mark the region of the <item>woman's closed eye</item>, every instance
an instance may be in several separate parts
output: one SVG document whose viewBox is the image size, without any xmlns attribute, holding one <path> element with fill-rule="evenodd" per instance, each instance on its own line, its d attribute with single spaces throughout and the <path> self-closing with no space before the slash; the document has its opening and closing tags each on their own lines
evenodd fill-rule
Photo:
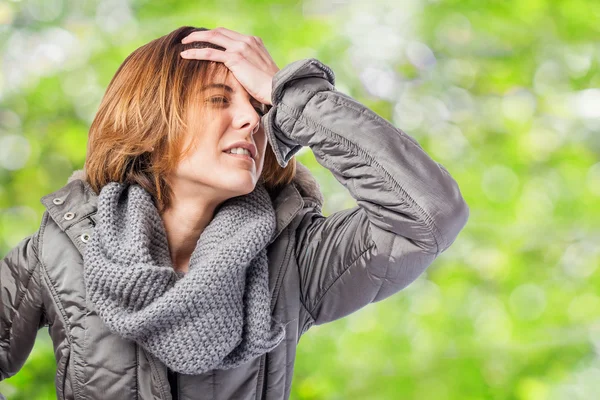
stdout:
<svg viewBox="0 0 600 400">
<path fill-rule="evenodd" d="M 213 104 L 225 104 L 229 102 L 227 98 L 222 96 L 218 96 L 216 97 L 212 97 L 208 99 L 209 102 Z M 260 106 L 255 106 L 254 108 L 261 117 L 265 114 L 261 108 Z"/>
</svg>

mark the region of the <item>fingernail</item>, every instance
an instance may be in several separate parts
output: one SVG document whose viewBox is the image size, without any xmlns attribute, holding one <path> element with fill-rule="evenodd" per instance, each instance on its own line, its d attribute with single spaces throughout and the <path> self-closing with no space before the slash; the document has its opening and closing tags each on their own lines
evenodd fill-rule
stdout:
<svg viewBox="0 0 600 400">
<path fill-rule="evenodd" d="M 183 57 L 185 57 L 189 55 L 189 53 L 186 49 L 186 51 L 183 51 L 179 54 Z"/>
<path fill-rule="evenodd" d="M 185 42 L 187 38 L 187 36 L 185 37 L 181 40 L 181 43 L 185 43 Z"/>
</svg>

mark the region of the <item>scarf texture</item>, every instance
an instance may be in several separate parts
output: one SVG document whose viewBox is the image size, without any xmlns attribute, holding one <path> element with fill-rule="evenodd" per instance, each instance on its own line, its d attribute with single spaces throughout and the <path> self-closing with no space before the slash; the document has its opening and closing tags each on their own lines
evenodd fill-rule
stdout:
<svg viewBox="0 0 600 400">
<path fill-rule="evenodd" d="M 187 273 L 177 273 L 173 268 L 164 225 L 149 193 L 138 185 L 111 182 L 103 187 L 98 197 L 97 223 L 84 252 L 84 277 L 87 299 L 94 306 L 97 313 L 111 331 L 144 347 L 172 370 L 184 374 L 199 374 L 214 369 L 230 369 L 272 350 L 285 338 L 285 326 L 277 321 L 272 321 L 268 283 L 268 261 L 266 248 L 276 229 L 275 212 L 268 193 L 262 183 L 258 182 L 253 192 L 226 200 L 218 207 L 212 220 L 202 233 L 191 256 Z"/>
</svg>

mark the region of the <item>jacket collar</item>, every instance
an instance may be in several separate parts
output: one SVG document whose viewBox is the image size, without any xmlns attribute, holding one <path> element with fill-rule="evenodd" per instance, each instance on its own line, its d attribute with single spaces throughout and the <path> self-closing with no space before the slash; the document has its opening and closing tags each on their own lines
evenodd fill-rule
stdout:
<svg viewBox="0 0 600 400">
<path fill-rule="evenodd" d="M 67 184 L 60 189 L 41 198 L 41 202 L 55 222 L 65 231 L 74 224 L 86 218 L 91 218 L 95 224 L 95 213 L 97 209 L 97 196 L 85 179 L 85 169 L 80 169 L 73 172 L 67 180 Z M 273 242 L 304 206 L 308 200 L 320 210 L 324 202 L 324 198 L 318 183 L 308 168 L 296 160 L 296 173 L 291 184 L 285 186 L 273 200 L 276 216 L 276 231 L 273 237 Z M 74 213 L 72 217 L 66 213 Z"/>
</svg>

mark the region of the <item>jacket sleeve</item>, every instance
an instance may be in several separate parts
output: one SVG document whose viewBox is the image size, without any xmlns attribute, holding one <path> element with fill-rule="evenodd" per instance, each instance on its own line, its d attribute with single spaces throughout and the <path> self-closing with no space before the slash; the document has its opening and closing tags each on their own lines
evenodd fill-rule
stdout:
<svg viewBox="0 0 600 400">
<path fill-rule="evenodd" d="M 357 206 L 324 217 L 317 206 L 304 213 L 296 233 L 296 256 L 299 270 L 301 300 L 312 319 L 308 324 L 321 324 L 341 318 L 371 303 L 385 299 L 410 284 L 444 251 L 452 244 L 468 220 L 469 210 L 456 182 L 444 167 L 430 158 L 415 139 L 394 126 L 365 106 L 334 88 L 334 75 L 330 68 L 313 58 L 292 62 L 273 77 L 272 108 L 266 116 L 265 131 L 280 166 L 284 167 L 295 153 L 304 146 L 309 146 L 320 164 L 329 170 L 357 201 Z"/>
<path fill-rule="evenodd" d="M 25 363 L 33 347 L 39 329 L 46 325 L 41 297 L 39 267 L 36 241 L 38 236 L 37 233 L 25 238 L 0 261 L 0 381 L 16 374 Z"/>
</svg>

